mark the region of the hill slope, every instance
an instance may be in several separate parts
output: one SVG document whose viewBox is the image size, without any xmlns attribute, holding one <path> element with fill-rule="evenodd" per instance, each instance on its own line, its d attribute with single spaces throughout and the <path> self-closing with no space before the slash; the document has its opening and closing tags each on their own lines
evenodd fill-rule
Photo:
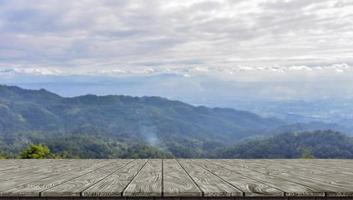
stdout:
<svg viewBox="0 0 353 200">
<path fill-rule="evenodd" d="M 283 121 L 267 118 L 263 118 L 253 113 L 222 108 L 197 107 L 177 101 L 173 101 L 158 97 L 136 97 L 112 95 L 108 96 L 85 95 L 72 98 L 65 98 L 44 90 L 28 90 L 12 86 L 0 86 L 0 135 L 7 135 L 31 133 L 38 133 L 42 135 L 59 134 L 86 134 L 102 136 L 127 141 L 139 142 L 169 150 L 176 154 L 182 155 L 184 152 L 173 152 L 181 149 L 192 149 L 196 152 L 201 148 L 208 148 L 212 145 L 219 144 L 233 144 L 241 139 L 259 135 L 263 135 L 280 126 L 284 125 Z"/>
<path fill-rule="evenodd" d="M 44 90 L 27 90 L 16 87 L 0 86 L 0 153 L 4 152 L 8 155 L 13 157 L 27 145 L 41 143 L 47 145 L 53 152 L 63 154 L 69 157 L 96 158 L 114 158 L 121 157 L 125 158 L 168 157 L 213 157 L 236 158 L 295 158 L 305 156 L 313 156 L 321 158 L 353 158 L 353 144 L 351 138 L 333 131 L 324 131 L 306 132 L 301 134 L 289 133 L 271 136 L 272 133 L 277 133 L 282 131 L 295 132 L 299 130 L 310 130 L 325 127 L 323 123 L 289 125 L 276 119 L 264 118 L 252 113 L 230 109 L 218 108 L 197 107 L 180 102 L 157 97 L 103 96 L 88 95 L 71 98 L 65 98 Z M 265 139 L 248 139 L 255 136 L 260 136 Z"/>
<path fill-rule="evenodd" d="M 241 143 L 227 149 L 220 153 L 220 156 L 226 158 L 298 158 L 302 157 L 329 158 L 353 158 L 353 140 L 351 137 L 341 134 L 342 133 L 327 130 L 329 131 L 320 131 L 297 133 L 286 133 L 280 134 L 263 139 L 253 139 Z"/>
</svg>

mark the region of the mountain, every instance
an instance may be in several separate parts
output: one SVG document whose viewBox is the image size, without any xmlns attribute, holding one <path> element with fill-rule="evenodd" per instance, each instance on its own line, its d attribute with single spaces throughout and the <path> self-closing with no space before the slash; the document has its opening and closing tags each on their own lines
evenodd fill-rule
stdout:
<svg viewBox="0 0 353 200">
<path fill-rule="evenodd" d="M 244 138 L 269 134 L 273 129 L 285 125 L 283 121 L 272 118 L 264 118 L 249 112 L 223 108 L 210 108 L 202 106 L 194 106 L 178 101 L 173 101 L 159 97 L 136 97 L 117 95 L 100 96 L 88 95 L 69 98 L 65 98 L 45 90 L 28 90 L 13 86 L 7 86 L 1 85 L 0 91 L 0 135 L 6 136 L 8 142 L 13 135 L 19 135 L 26 141 L 25 135 L 34 134 L 48 137 L 52 135 L 77 135 L 84 134 L 108 138 L 128 143 L 141 143 L 167 150 L 176 155 L 183 156 L 191 148 L 194 154 L 198 154 L 211 147 L 233 144 Z"/>
<path fill-rule="evenodd" d="M 136 136 L 147 139 L 151 142 L 155 139 L 159 139 L 164 136 L 171 135 L 190 138 L 207 137 L 212 140 L 234 140 L 255 135 L 260 134 L 284 124 L 282 121 L 271 118 L 263 118 L 253 113 L 223 108 L 209 108 L 200 106 L 196 107 L 177 101 L 173 101 L 158 97 L 102 96 L 88 95 L 71 98 L 64 98 L 43 89 L 39 90 L 26 90 L 16 87 L 0 86 L 0 111 L 2 115 L 0 126 L 0 131 L 3 133 L 18 131 L 23 132 L 27 131 L 54 132 L 72 132 L 79 129 L 88 129 L 92 127 L 104 133 L 131 137 Z"/>
<path fill-rule="evenodd" d="M 353 158 L 353 138 L 337 132 L 328 130 L 326 131 L 320 131 L 296 133 L 284 133 L 260 139 L 252 139 L 245 141 L 223 150 L 219 155 L 220 157 L 229 158 Z"/>
<path fill-rule="evenodd" d="M 353 135 L 353 127 L 352 123 L 353 118 L 352 114 L 353 110 L 353 99 L 346 95 L 344 95 L 340 98 L 332 98 L 297 100 L 256 100 L 236 101 L 238 102 L 233 101 L 226 106 L 239 108 L 265 116 L 271 116 L 285 121 L 291 124 L 304 124 L 314 122 L 327 123 L 323 126 L 334 125 L 340 127 L 338 128 L 346 133 Z"/>
<path fill-rule="evenodd" d="M 300 123 L 290 124 L 274 118 L 265 118 L 249 112 L 225 108 L 210 108 L 202 106 L 194 106 L 178 101 L 174 101 L 159 97 L 136 97 L 117 95 L 100 96 L 88 95 L 66 98 L 43 89 L 39 90 L 28 90 L 13 86 L 0 85 L 0 156 L 4 152 L 7 156 L 14 157 L 24 148 L 31 144 L 43 144 L 48 146 L 53 153 L 69 158 L 168 158 L 172 157 L 193 158 L 205 157 L 230 158 L 291 158 L 311 156 L 322 158 L 331 157 L 353 158 L 353 147 L 351 138 L 342 134 L 331 131 L 315 131 L 325 129 L 340 129 L 336 125 L 319 122 Z"/>
<path fill-rule="evenodd" d="M 328 123 L 317 121 L 310 121 L 312 122 L 302 123 L 298 123 L 288 124 L 281 126 L 274 130 L 273 131 L 274 134 L 278 134 L 288 132 L 311 132 L 319 130 L 334 130 L 336 131 L 345 133 L 349 135 L 352 135 L 352 130 L 347 127 L 339 125 L 335 123 Z"/>
</svg>

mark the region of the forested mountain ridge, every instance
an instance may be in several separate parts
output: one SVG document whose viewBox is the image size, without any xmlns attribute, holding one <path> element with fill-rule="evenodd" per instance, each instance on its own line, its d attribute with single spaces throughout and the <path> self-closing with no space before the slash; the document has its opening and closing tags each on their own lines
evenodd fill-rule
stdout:
<svg viewBox="0 0 353 200">
<path fill-rule="evenodd" d="M 227 158 L 353 158 L 353 138 L 338 132 L 326 130 L 328 131 L 320 131 L 296 133 L 284 133 L 260 139 L 249 139 L 248 141 L 244 141 L 231 147 L 224 149 L 219 155 L 220 157 Z"/>
<path fill-rule="evenodd" d="M 53 153 L 65 158 L 169 158 L 174 157 L 191 158 L 293 158 L 305 156 L 322 157 L 338 157 L 353 158 L 353 146 L 351 137 L 332 131 L 315 131 L 311 128 L 326 127 L 332 127 L 319 123 L 307 125 L 291 125 L 279 120 L 271 118 L 264 118 L 249 112 L 223 108 L 210 108 L 202 106 L 194 106 L 178 101 L 173 101 L 159 97 L 136 97 L 117 95 L 100 96 L 90 95 L 66 98 L 45 90 L 28 90 L 13 86 L 0 85 L 0 157 L 16 157 L 23 149 L 32 144 L 42 144 L 48 146 Z M 297 135 L 296 130 L 308 130 L 312 131 Z M 281 131 L 290 133 L 276 135 Z M 262 139 L 252 139 L 258 136 Z"/>
<path fill-rule="evenodd" d="M 275 128 L 284 124 L 280 119 L 263 118 L 253 113 L 222 108 L 195 107 L 188 104 L 157 97 L 137 97 L 110 95 L 104 96 L 88 95 L 70 98 L 64 98 L 43 89 L 39 90 L 27 90 L 12 86 L 0 86 L 0 112 L 1 116 L 0 123 L 0 134 L 9 133 L 39 132 L 50 133 L 58 133 L 93 132 L 100 135 L 107 135 L 144 140 L 153 145 L 166 138 L 170 138 L 208 140 L 224 143 L 231 143 L 243 138 L 266 133 Z"/>
</svg>

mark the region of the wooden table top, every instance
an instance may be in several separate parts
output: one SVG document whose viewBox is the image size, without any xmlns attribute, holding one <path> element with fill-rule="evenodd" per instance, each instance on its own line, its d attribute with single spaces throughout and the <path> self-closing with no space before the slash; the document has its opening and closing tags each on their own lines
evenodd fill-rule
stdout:
<svg viewBox="0 0 353 200">
<path fill-rule="evenodd" d="M 287 160 L 283 159 L 269 160 L 217 159 L 148 159 L 84 159 L 78 160 L 66 159 L 64 160 L 0 160 L 0 197 L 140 197 L 245 197 L 272 196 L 276 197 L 289 196 L 313 196 L 317 197 L 338 196 L 353 196 L 353 160 L 299 159 Z"/>
</svg>

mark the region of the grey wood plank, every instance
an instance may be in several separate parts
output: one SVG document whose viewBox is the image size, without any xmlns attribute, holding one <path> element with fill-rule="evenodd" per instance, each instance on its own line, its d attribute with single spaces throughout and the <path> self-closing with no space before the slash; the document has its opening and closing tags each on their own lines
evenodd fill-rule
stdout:
<svg viewBox="0 0 353 200">
<path fill-rule="evenodd" d="M 36 161 L 31 159 L 20 159 L 22 160 L 16 159 L 3 159 L 5 160 L 0 160 L 0 173 L 3 173 L 3 171 L 7 171 L 19 169 L 25 168 L 34 165 L 32 164 L 36 164 Z M 41 162 L 49 162 L 48 160 L 44 160 Z"/>
<path fill-rule="evenodd" d="M 38 180 L 12 187 L 11 189 L 0 192 L 4 196 L 40 196 L 40 192 L 48 189 L 63 183 L 67 181 L 78 177 L 93 171 L 97 169 L 106 165 L 108 165 L 113 161 L 104 160 L 99 162 L 91 160 L 79 160 L 72 163 L 75 163 L 75 167 L 71 168 L 72 169 L 67 169 L 59 173 L 54 174 L 42 179 Z"/>
<path fill-rule="evenodd" d="M 195 164 L 193 160 L 180 159 L 178 161 L 181 165 L 192 178 L 196 183 L 203 193 L 203 196 L 242 196 L 243 192 L 226 182 L 221 179 L 208 171 L 199 166 Z"/>
<path fill-rule="evenodd" d="M 29 175 L 34 176 L 32 175 L 38 174 L 42 175 L 43 174 L 54 173 L 66 168 L 66 167 L 70 167 L 75 165 L 75 163 L 71 161 L 67 160 L 47 160 L 49 161 L 41 160 L 37 160 L 37 162 L 29 163 L 27 163 L 27 165 L 23 167 L 10 170 L 7 170 L 0 173 L 0 183 L 2 182 L 24 177 Z"/>
<path fill-rule="evenodd" d="M 193 162 L 202 167 L 221 178 L 231 184 L 238 188 L 244 192 L 245 196 L 283 196 L 284 192 L 274 187 L 263 183 L 252 178 L 246 177 L 238 173 L 236 173 L 227 169 L 219 165 L 214 164 L 208 160 L 197 160 Z"/>
<path fill-rule="evenodd" d="M 138 159 L 133 162 L 129 163 L 115 172 L 98 183 L 88 188 L 82 192 L 82 196 L 107 196 L 111 197 L 122 196 L 123 191 L 132 180 L 142 168 L 146 163 L 148 161 L 145 159 Z"/>
<path fill-rule="evenodd" d="M 153 196 L 160 197 L 162 193 L 162 160 L 158 159 L 151 159 L 153 160 L 149 160 L 123 192 L 123 196 Z"/>
<path fill-rule="evenodd" d="M 289 160 L 284 163 L 279 161 L 277 162 L 270 162 L 270 164 L 266 165 L 266 162 L 259 163 L 255 160 L 256 161 L 245 161 L 248 168 L 251 169 L 274 176 L 290 179 L 291 181 L 312 187 L 316 187 L 330 195 L 345 196 L 353 196 L 353 187 L 351 184 L 353 177 L 348 175 L 341 176 L 338 174 L 331 175 L 324 172 L 324 169 L 320 170 L 314 170 L 316 169 L 306 167 L 306 165 L 299 164 L 299 165 L 294 162 Z"/>
<path fill-rule="evenodd" d="M 236 173 L 238 173 L 249 178 L 253 179 L 278 189 L 285 192 L 286 195 L 305 196 L 323 196 L 326 194 L 319 189 L 313 188 L 307 186 L 292 182 L 289 180 L 279 177 L 269 175 L 252 170 L 248 169 L 249 168 L 244 167 L 244 161 L 235 159 L 236 160 L 227 159 L 222 160 L 212 161 L 213 163 L 221 166 Z"/>
<path fill-rule="evenodd" d="M 265 160 L 267 161 L 256 160 L 250 161 L 255 164 L 260 165 L 271 171 L 271 173 L 277 173 L 286 170 L 294 170 L 299 173 L 310 174 L 310 176 L 324 176 L 331 179 L 333 178 L 337 178 L 345 180 L 345 179 L 353 177 L 353 168 L 348 168 L 350 169 L 340 167 L 341 163 L 329 163 L 331 164 L 323 163 L 318 163 L 314 160 L 310 159 L 299 159 L 295 160 Z"/>
<path fill-rule="evenodd" d="M 348 162 L 344 160 L 336 160 L 336 162 L 326 162 L 322 160 L 310 159 L 297 159 L 293 160 L 269 160 L 263 163 L 269 165 L 269 167 L 274 163 L 286 165 L 288 167 L 292 167 L 296 169 L 303 170 L 307 173 L 310 171 L 311 174 L 325 175 L 325 176 L 334 174 L 336 178 L 343 178 L 352 177 L 353 175 L 353 165 L 352 161 Z M 254 162 L 259 163 L 259 160 L 255 160 Z"/>
<path fill-rule="evenodd" d="M 163 161 L 163 195 L 166 196 L 190 196 L 188 197 L 195 196 L 202 196 L 202 192 L 176 160 L 172 159 L 173 160 L 167 159 Z"/>
<path fill-rule="evenodd" d="M 31 171 L 32 172 L 37 170 L 41 170 L 41 167 L 39 166 L 48 165 L 54 165 L 54 160 L 44 160 L 39 162 L 35 162 L 35 160 L 23 160 L 23 162 L 20 161 L 22 160 L 17 160 L 17 162 L 12 162 L 12 166 L 13 165 L 11 168 L 7 167 L 4 168 L 4 170 L 0 171 L 0 181 L 3 180 L 7 180 L 7 175 L 12 175 L 23 172 L 27 171 Z M 64 163 L 59 163 L 62 164 Z"/>
<path fill-rule="evenodd" d="M 10 173 L 9 175 L 19 176 L 16 178 L 0 182 L 0 194 L 1 196 L 3 192 L 20 185 L 28 183 L 52 176 L 53 175 L 58 175 L 68 170 L 72 169 L 75 163 L 71 161 L 71 165 L 65 162 L 57 162 L 55 166 L 51 165 L 46 165 L 41 168 L 43 168 L 43 172 L 38 171 L 35 173 L 15 173 L 15 175 Z M 48 168 L 52 168 L 53 169 L 48 169 Z M 43 162 L 38 162 L 41 163 Z"/>
<path fill-rule="evenodd" d="M 130 162 L 132 161 L 130 160 L 118 160 L 114 161 L 110 164 L 79 177 L 71 180 L 64 183 L 43 191 L 41 193 L 42 196 L 50 197 L 51 196 L 58 196 L 62 197 L 67 196 L 80 196 L 82 191 L 83 191 L 92 185 L 102 180 L 107 176 L 113 173 Z"/>
<path fill-rule="evenodd" d="M 0 183 L 3 182 L 7 182 L 5 181 L 20 179 L 29 176 L 41 175 L 45 175 L 55 173 L 57 173 L 67 169 L 67 168 L 71 168 L 75 166 L 75 162 L 64 161 L 60 162 L 58 161 L 56 162 L 52 162 L 48 163 L 40 162 L 33 164 L 31 164 L 31 166 L 25 168 L 19 169 L 3 172 L 5 174 L 1 174 Z"/>
<path fill-rule="evenodd" d="M 321 196 L 325 195 L 340 196 L 351 196 L 353 189 L 353 160 L 326 159 L 316 160 L 318 159 L 309 160 L 297 159 L 293 160 L 281 159 L 272 159 L 260 160 L 256 159 L 244 160 L 196 160 L 180 160 L 180 164 L 175 160 L 163 160 L 163 165 L 161 160 L 149 160 L 146 164 L 141 160 L 135 160 L 130 163 L 128 159 L 124 165 L 120 160 L 0 160 L 0 196 L 29 197 L 38 197 L 40 192 L 45 196 L 45 192 L 54 190 L 53 196 L 63 197 L 66 195 L 92 197 L 98 196 L 103 197 L 118 197 L 122 195 L 128 198 L 159 197 L 163 196 L 175 198 L 197 196 L 214 196 L 226 198 L 233 198 L 238 195 L 245 194 L 245 196 L 270 196 L 278 197 L 282 195 L 281 190 L 288 196 L 292 195 L 297 196 Z M 64 190 L 59 188 L 64 186 Z"/>
</svg>

